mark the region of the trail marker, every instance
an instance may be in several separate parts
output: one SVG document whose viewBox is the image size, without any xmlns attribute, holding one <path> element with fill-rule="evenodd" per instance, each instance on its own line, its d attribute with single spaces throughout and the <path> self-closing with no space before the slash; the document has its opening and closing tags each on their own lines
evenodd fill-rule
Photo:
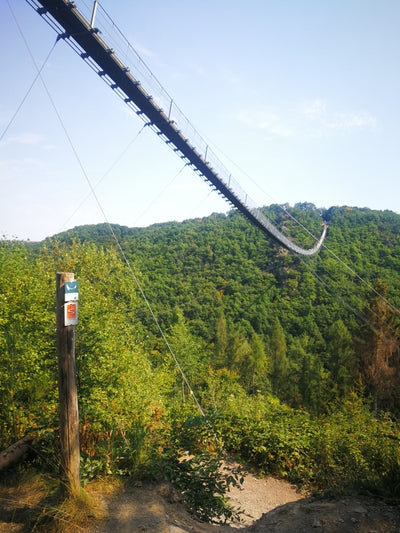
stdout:
<svg viewBox="0 0 400 533">
<path fill-rule="evenodd" d="M 78 281 L 72 281 L 68 282 L 65 282 L 64 288 L 65 290 L 64 295 L 65 293 L 65 302 L 73 301 L 77 301 L 79 299 L 78 290 Z"/>
<path fill-rule="evenodd" d="M 70 302 L 65 303 L 64 308 L 64 326 L 77 325 L 78 323 L 78 302 L 74 301 Z"/>
<path fill-rule="evenodd" d="M 58 378 L 60 425 L 60 460 L 64 487 L 70 495 L 77 496 L 80 491 L 80 457 L 79 434 L 79 418 L 77 392 L 75 357 L 75 326 L 78 322 L 78 285 L 74 278 L 74 273 L 60 272 L 56 276 L 56 318 L 58 365 Z M 72 294 L 73 301 L 67 301 L 72 296 L 66 296 Z"/>
</svg>

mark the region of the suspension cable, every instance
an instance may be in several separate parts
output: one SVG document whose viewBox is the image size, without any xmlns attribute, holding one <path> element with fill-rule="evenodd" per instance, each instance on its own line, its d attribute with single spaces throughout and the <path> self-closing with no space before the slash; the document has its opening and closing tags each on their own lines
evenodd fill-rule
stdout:
<svg viewBox="0 0 400 533">
<path fill-rule="evenodd" d="M 100 210 L 114 240 L 143 299 L 157 327 L 164 342 L 176 365 L 200 413 L 210 426 L 210 424 L 202 408 L 175 354 L 172 349 L 156 316 L 132 267 L 107 217 L 103 207 L 98 197 L 81 160 L 53 98 L 33 57 L 26 39 L 24 38 L 26 44 L 38 74 L 37 74 L 41 81 L 51 105 L 57 117 L 59 122 L 83 175 Z"/>
<path fill-rule="evenodd" d="M 139 136 L 143 131 L 149 124 L 145 123 L 134 137 L 121 152 L 116 158 L 106 171 L 93 186 L 94 189 L 98 187 L 102 181 L 106 178 L 128 151 L 135 142 Z M 92 194 L 91 189 L 88 194 L 83 198 L 79 204 L 75 209 L 64 222 L 60 228 L 59 232 L 63 230 L 63 229 L 79 210 Z"/>
<path fill-rule="evenodd" d="M 14 20 L 31 58 L 36 68 L 37 72 L 32 82 L 14 113 L 3 131 L 0 136 L 0 141 L 2 141 L 5 135 L 17 116 L 22 107 L 29 95 L 34 86 L 39 78 L 41 78 L 41 74 L 49 59 L 59 39 L 56 39 L 44 61 L 39 69 L 32 54 L 26 39 L 11 7 L 9 0 L 6 0 L 11 13 Z"/>
</svg>

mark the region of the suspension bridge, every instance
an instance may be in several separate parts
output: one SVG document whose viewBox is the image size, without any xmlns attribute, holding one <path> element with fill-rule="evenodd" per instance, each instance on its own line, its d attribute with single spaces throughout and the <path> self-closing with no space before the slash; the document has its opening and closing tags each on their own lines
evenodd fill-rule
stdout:
<svg viewBox="0 0 400 533">
<path fill-rule="evenodd" d="M 265 217 L 257 205 L 242 188 L 204 140 L 198 133 L 122 34 L 105 11 L 103 19 L 108 23 L 112 31 L 123 45 L 117 50 L 111 47 L 103 38 L 107 30 L 95 25 L 98 2 L 94 1 L 90 20 L 77 9 L 75 3 L 68 0 L 26 0 L 45 21 L 57 32 L 57 40 L 64 40 L 133 111 L 184 161 L 202 178 L 206 181 L 234 207 L 238 209 L 249 221 L 275 242 L 298 254 L 310 256 L 318 252 L 322 245 L 327 231 L 327 224 L 323 222 L 323 229 L 320 237 L 312 248 L 306 249 L 293 242 Z M 122 48 L 130 52 L 130 63 L 124 58 L 129 56 Z"/>
</svg>

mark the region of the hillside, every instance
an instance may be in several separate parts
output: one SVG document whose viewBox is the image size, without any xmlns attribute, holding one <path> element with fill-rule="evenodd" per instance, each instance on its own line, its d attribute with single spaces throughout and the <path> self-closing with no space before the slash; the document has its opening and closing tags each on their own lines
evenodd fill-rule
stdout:
<svg viewBox="0 0 400 533">
<path fill-rule="evenodd" d="M 271 390 L 285 401 L 318 412 L 321 400 L 312 397 L 315 381 L 323 382 L 325 393 L 324 403 L 349 390 L 361 373 L 364 333 L 377 319 L 372 308 L 378 285 L 395 308 L 400 306 L 400 216 L 395 213 L 345 207 L 320 210 L 309 204 L 299 204 L 293 209 L 272 206 L 265 211 L 272 221 L 303 245 L 309 246 L 313 240 L 287 215 L 295 216 L 313 235 L 320 235 L 321 217 L 330 223 L 324 249 L 314 258 L 305 260 L 277 247 L 236 212 L 177 223 L 161 224 L 142 229 L 112 227 L 127 256 L 140 274 L 142 286 L 162 326 L 168 330 L 177 324 L 178 314 L 194 336 L 207 344 L 210 356 L 221 360 L 219 366 L 238 366 L 242 376 L 243 370 L 237 352 L 248 344 L 260 342 L 263 351 L 282 330 L 290 382 L 282 387 L 278 382 L 285 377 L 276 375 L 268 384 L 262 382 L 262 376 L 254 381 L 253 376 L 243 376 L 248 390 L 250 380 L 254 389 Z M 74 239 L 115 246 L 107 225 L 81 227 L 58 236 L 64 243 Z M 337 350 L 338 334 L 342 338 L 345 362 L 339 367 L 331 350 Z M 146 327 L 152 327 L 146 315 L 142 320 Z M 300 368 L 307 366 L 307 376 L 301 375 Z"/>
<path fill-rule="evenodd" d="M 33 468 L 58 480 L 57 372 L 54 339 L 54 308 L 55 272 L 72 271 L 79 282 L 79 323 L 76 329 L 76 359 L 80 414 L 81 478 L 86 482 L 109 476 L 157 482 L 168 479 L 184 497 L 185 504 L 198 517 L 215 521 L 231 516 L 223 495 L 232 484 L 238 484 L 241 476 L 220 476 L 220 447 L 264 476 L 269 474 L 315 491 L 330 489 L 339 495 L 360 490 L 398 499 L 400 483 L 399 455 L 400 361 L 399 355 L 400 259 L 400 214 L 339 206 L 322 211 L 307 203 L 294 206 L 271 206 L 264 211 L 280 228 L 306 248 L 313 239 L 294 219 L 319 236 L 322 218 L 330 223 L 325 246 L 317 256 L 305 259 L 291 254 L 269 241 L 236 212 L 177 223 L 158 224 L 144 229 L 112 226 L 131 267 L 126 266 L 107 225 L 80 227 L 34 245 L 13 241 L 0 242 L 0 446 L 4 448 L 29 432 L 35 437 Z M 143 291 L 165 336 L 166 344 L 143 298 Z"/>
</svg>

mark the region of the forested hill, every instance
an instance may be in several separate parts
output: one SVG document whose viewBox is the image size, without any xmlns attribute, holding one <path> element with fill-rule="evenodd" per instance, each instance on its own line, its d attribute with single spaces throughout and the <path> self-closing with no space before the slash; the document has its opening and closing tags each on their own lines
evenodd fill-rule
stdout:
<svg viewBox="0 0 400 533">
<path fill-rule="evenodd" d="M 154 225 L 147 228 L 128 228 L 114 225 L 113 229 L 125 252 L 139 274 L 144 291 L 163 327 L 173 335 L 176 328 L 187 327 L 202 354 L 217 368 L 226 368 L 239 372 L 242 384 L 248 392 L 256 390 L 271 391 L 293 406 L 319 412 L 331 401 L 344 397 L 356 384 L 363 385 L 379 407 L 399 409 L 398 353 L 381 355 L 381 360 L 371 361 L 377 331 L 390 340 L 396 337 L 399 320 L 398 314 L 378 297 L 375 290 L 396 308 L 400 308 L 400 214 L 349 207 L 335 207 L 321 211 L 311 204 L 298 204 L 294 207 L 272 205 L 264 212 L 275 224 L 303 246 L 312 246 L 313 239 L 290 217 L 295 218 L 315 236 L 320 236 L 322 219 L 330 223 L 325 246 L 317 256 L 307 260 L 278 247 L 234 210 L 227 215 L 214 214 L 205 218 Z M 61 241 L 70 243 L 75 239 L 113 247 L 115 243 L 106 224 L 79 227 L 58 236 Z M 149 317 L 143 309 L 142 323 L 157 335 Z M 381 370 L 373 378 L 375 366 Z M 180 340 L 174 339 L 179 353 Z"/>
<path fill-rule="evenodd" d="M 129 269 L 107 225 L 83 226 L 35 244 L 0 240 L 0 447 L 4 448 L 30 433 L 41 443 L 36 461 L 58 479 L 58 402 L 55 333 L 55 272 L 73 272 L 79 283 L 79 322 L 75 329 L 77 378 L 78 382 L 82 479 L 87 480 L 109 474 L 164 479 L 166 474 L 190 502 L 192 510 L 208 518 L 230 512 L 221 500 L 198 498 L 206 478 L 212 496 L 223 490 L 224 484 L 213 484 L 219 470 L 214 458 L 207 455 L 214 450 L 216 435 L 225 449 L 261 472 L 318 488 L 365 488 L 399 496 L 400 388 L 400 215 L 342 206 L 322 211 L 309 204 L 265 207 L 266 214 L 284 232 L 301 245 L 308 248 L 314 242 L 308 231 L 319 237 L 323 218 L 330 224 L 324 247 L 316 256 L 303 258 L 275 245 L 236 212 L 177 223 L 159 224 L 143 229 L 112 226 L 130 265 Z M 162 339 L 134 279 L 138 279 L 175 357 Z M 205 423 L 193 398 L 193 394 L 208 417 Z M 189 450 L 188 462 L 180 461 Z"/>
</svg>

